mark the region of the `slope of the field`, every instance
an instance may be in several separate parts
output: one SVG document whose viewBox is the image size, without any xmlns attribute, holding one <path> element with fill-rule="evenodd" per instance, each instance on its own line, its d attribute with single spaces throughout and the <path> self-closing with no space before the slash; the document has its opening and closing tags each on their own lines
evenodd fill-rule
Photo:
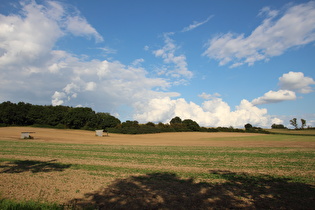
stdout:
<svg viewBox="0 0 315 210">
<path fill-rule="evenodd" d="M 100 137 L 96 136 L 94 131 L 74 130 L 51 129 L 27 127 L 2 127 L 0 130 L 0 140 L 15 140 L 36 142 L 59 143 L 82 144 L 122 145 L 137 145 L 166 146 L 246 146 L 254 147 L 252 146 L 270 146 L 274 147 L 281 146 L 315 147 L 315 142 L 313 141 L 296 142 L 294 137 L 288 138 L 284 136 L 247 133 L 233 133 L 215 132 L 211 133 L 207 132 L 185 132 L 169 133 L 147 134 L 136 135 L 118 134 L 111 134 Z M 21 132 L 36 132 L 30 134 L 35 138 L 30 140 L 21 140 Z M 315 137 L 309 137 L 312 139 Z"/>
</svg>

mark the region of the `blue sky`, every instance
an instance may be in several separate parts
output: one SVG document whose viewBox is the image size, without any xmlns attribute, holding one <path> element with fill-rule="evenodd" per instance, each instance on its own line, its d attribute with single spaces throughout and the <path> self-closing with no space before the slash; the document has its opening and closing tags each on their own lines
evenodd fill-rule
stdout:
<svg viewBox="0 0 315 210">
<path fill-rule="evenodd" d="M 99 112 L 108 112 L 122 120 L 137 120 L 141 123 L 152 122 L 168 122 L 175 116 L 194 120 L 203 126 L 225 126 L 242 127 L 247 123 L 262 127 L 269 127 L 274 123 L 288 125 L 291 118 L 305 119 L 308 126 L 315 126 L 314 98 L 315 72 L 315 1 L 234 1 L 216 0 L 176 1 L 113 0 L 95 1 L 75 0 L 45 1 L 41 0 L 13 1 L 2 0 L 0 6 L 0 102 L 6 101 L 17 102 L 22 101 L 34 104 L 78 106 L 90 107 Z"/>
</svg>

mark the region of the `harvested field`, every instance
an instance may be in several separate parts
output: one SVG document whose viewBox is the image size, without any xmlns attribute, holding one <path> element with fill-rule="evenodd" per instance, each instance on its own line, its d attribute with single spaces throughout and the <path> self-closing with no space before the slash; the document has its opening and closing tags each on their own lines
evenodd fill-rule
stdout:
<svg viewBox="0 0 315 210">
<path fill-rule="evenodd" d="M 88 131 L 48 129 L 25 127 L 0 128 L 0 196 L 4 199 L 31 200 L 41 202 L 52 202 L 81 209 L 89 207 L 100 209 L 185 209 L 241 208 L 260 209 L 312 209 L 315 205 L 315 136 L 279 135 L 271 135 L 240 133 L 171 133 L 136 135 L 126 135 L 112 134 L 102 137 L 95 136 L 95 132 Z M 21 131 L 34 131 L 34 139 L 26 140 L 19 139 Z"/>
<path fill-rule="evenodd" d="M 21 141 L 20 136 L 21 132 L 25 131 L 36 132 L 32 135 L 35 139 L 27 140 L 22 140 L 25 141 L 36 142 L 57 143 L 80 144 L 90 144 L 113 145 L 137 145 L 160 146 L 236 146 L 249 147 L 256 146 L 263 147 L 267 146 L 280 147 L 290 146 L 305 147 L 315 147 L 314 135 L 301 141 L 300 137 L 284 136 L 280 137 L 275 135 L 258 134 L 250 133 L 234 133 L 216 132 L 212 133 L 200 132 L 184 132 L 170 133 L 148 134 L 137 135 L 117 134 L 109 134 L 109 136 L 100 137 L 95 136 L 95 132 L 91 131 L 77 130 L 72 130 L 50 129 L 26 127 L 6 127 L 4 128 L 0 128 L 0 140 L 16 140 Z M 294 139 L 298 139 L 297 143 Z"/>
</svg>

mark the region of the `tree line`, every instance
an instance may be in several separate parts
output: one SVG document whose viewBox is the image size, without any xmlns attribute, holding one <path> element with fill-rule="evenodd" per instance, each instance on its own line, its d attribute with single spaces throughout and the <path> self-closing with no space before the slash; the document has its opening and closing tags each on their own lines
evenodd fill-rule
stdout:
<svg viewBox="0 0 315 210">
<path fill-rule="evenodd" d="M 235 129 L 231 127 L 227 128 L 226 127 L 210 128 L 200 127 L 197 122 L 190 119 L 183 120 L 178 117 L 174 117 L 169 123 L 161 123 L 156 124 L 151 122 L 145 124 L 141 124 L 137 121 L 133 121 L 127 120 L 126 122 L 122 122 L 117 118 L 108 113 L 96 112 L 87 107 L 76 107 L 44 105 L 34 105 L 22 102 L 14 103 L 8 101 L 0 104 L 0 126 L 24 126 L 45 127 L 65 129 L 78 129 L 91 130 L 102 129 L 112 133 L 135 134 L 170 132 L 183 132 L 192 131 L 215 132 L 223 131 L 234 132 L 245 132 L 241 129 Z"/>
<path fill-rule="evenodd" d="M 177 116 L 171 119 L 169 123 L 164 123 L 160 122 L 156 124 L 152 122 L 141 124 L 137 121 L 131 121 L 129 120 L 122 122 L 117 118 L 108 113 L 96 112 L 87 107 L 76 107 L 44 105 L 34 105 L 22 102 L 14 103 L 8 101 L 0 104 L 0 126 L 27 126 L 44 127 L 76 129 L 92 130 L 101 129 L 112 133 L 135 134 L 171 132 L 192 132 L 196 131 L 203 132 L 244 132 L 267 133 L 269 132 L 259 127 L 254 127 L 248 123 L 244 125 L 245 129 L 233 128 L 232 126 L 228 127 L 224 127 L 208 128 L 199 126 L 198 123 L 190 119 L 185 119 L 183 120 Z M 282 125 L 272 124 L 272 128 L 286 128 Z M 302 122 L 302 127 L 304 127 L 306 122 L 304 119 Z M 293 121 L 297 125 L 295 117 Z"/>
<path fill-rule="evenodd" d="M 51 106 L 33 105 L 28 103 L 20 102 L 16 104 L 9 101 L 0 104 L 0 126 L 26 126 L 49 127 L 59 128 L 80 129 L 90 130 L 99 129 L 105 129 L 116 126 L 121 123 L 120 120 L 113 116 L 108 113 L 97 113 L 90 108 L 84 107 L 76 107 L 76 108 L 65 106 Z"/>
</svg>

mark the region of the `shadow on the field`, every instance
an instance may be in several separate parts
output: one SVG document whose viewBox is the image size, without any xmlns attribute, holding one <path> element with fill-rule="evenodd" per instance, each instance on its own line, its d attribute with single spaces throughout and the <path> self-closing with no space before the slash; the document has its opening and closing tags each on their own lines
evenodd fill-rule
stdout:
<svg viewBox="0 0 315 210">
<path fill-rule="evenodd" d="M 62 171 L 66 169 L 71 167 L 71 164 L 63 164 L 54 162 L 57 160 L 46 161 L 42 161 L 22 160 L 14 160 L 16 161 L 11 161 L 4 165 L 0 165 L 0 173 L 20 173 L 29 171 L 33 173 L 43 172 Z"/>
<path fill-rule="evenodd" d="M 192 179 L 181 179 L 176 174 L 170 173 L 154 173 L 141 176 L 132 176 L 125 179 L 118 179 L 107 187 L 95 192 L 85 194 L 83 199 L 75 199 L 70 201 L 69 205 L 79 209 L 93 208 L 100 209 L 188 209 L 229 208 L 264 209 L 312 209 L 315 205 L 315 191 L 314 186 L 301 183 L 295 183 L 288 179 L 280 178 L 274 178 L 268 175 L 254 176 L 243 173 L 235 173 L 228 171 L 220 171 L 210 171 L 212 177 L 223 179 L 221 183 L 197 183 Z"/>
</svg>

